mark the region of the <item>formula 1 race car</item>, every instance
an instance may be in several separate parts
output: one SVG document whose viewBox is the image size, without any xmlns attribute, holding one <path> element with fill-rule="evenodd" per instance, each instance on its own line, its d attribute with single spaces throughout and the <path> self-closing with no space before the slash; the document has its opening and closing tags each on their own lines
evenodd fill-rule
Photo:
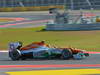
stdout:
<svg viewBox="0 0 100 75">
<path fill-rule="evenodd" d="M 18 60 L 33 59 L 52 59 L 56 58 L 63 59 L 68 59 L 72 58 L 77 59 L 82 59 L 87 57 L 88 55 L 89 57 L 89 54 L 82 50 L 78 50 L 71 48 L 56 48 L 40 45 L 37 46 L 37 47 L 26 49 L 22 48 L 22 43 L 18 42 L 12 42 L 14 43 L 10 43 L 9 46 L 9 56 L 12 60 L 16 61 L 14 60 Z M 35 44 L 34 46 L 36 46 Z"/>
</svg>

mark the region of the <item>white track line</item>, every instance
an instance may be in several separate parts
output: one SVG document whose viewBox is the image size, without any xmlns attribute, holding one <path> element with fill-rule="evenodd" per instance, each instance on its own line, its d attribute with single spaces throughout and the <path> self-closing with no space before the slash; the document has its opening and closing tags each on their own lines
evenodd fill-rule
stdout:
<svg viewBox="0 0 100 75">
<path fill-rule="evenodd" d="M 8 52 L 8 50 L 0 50 L 0 52 Z"/>
</svg>

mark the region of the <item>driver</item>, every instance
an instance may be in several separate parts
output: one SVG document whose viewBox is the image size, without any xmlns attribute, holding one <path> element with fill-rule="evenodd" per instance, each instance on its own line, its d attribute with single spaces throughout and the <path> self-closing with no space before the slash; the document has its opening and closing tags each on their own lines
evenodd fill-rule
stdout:
<svg viewBox="0 0 100 75">
<path fill-rule="evenodd" d="M 28 45 L 21 48 L 21 50 L 26 50 L 34 48 L 39 48 L 37 47 L 44 46 L 49 47 L 49 45 L 45 44 L 45 41 L 44 40 L 39 42 L 34 42 Z"/>
</svg>

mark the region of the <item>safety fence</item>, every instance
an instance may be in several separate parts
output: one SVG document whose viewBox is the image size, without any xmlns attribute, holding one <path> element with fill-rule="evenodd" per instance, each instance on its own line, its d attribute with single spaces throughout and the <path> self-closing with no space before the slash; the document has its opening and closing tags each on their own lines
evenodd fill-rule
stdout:
<svg viewBox="0 0 100 75">
<path fill-rule="evenodd" d="M 26 7 L 39 6 L 45 6 L 54 5 L 52 6 L 57 5 L 65 5 L 69 8 L 67 9 L 90 9 L 91 8 L 96 9 L 100 9 L 100 0 L 0 0 L 0 6 L 1 8 L 10 7 Z"/>
</svg>

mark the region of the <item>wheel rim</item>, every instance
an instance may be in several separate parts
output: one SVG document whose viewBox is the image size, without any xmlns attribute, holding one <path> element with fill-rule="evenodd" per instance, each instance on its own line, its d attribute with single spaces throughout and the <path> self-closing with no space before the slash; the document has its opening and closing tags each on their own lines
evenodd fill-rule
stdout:
<svg viewBox="0 0 100 75">
<path fill-rule="evenodd" d="M 21 56 L 19 52 L 17 50 L 15 51 L 9 52 L 9 56 L 10 56 L 12 60 L 19 60 L 20 56 Z"/>
<path fill-rule="evenodd" d="M 72 57 L 72 53 L 71 52 L 67 50 L 63 50 L 62 54 L 62 58 L 65 59 L 70 59 L 68 58 Z"/>
</svg>

